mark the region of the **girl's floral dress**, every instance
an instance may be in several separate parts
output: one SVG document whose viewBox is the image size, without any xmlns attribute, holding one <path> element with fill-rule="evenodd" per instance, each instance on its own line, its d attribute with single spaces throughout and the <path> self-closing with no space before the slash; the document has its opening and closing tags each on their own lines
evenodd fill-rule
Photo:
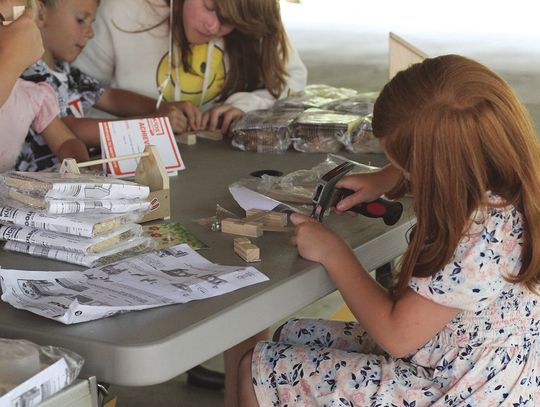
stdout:
<svg viewBox="0 0 540 407">
<path fill-rule="evenodd" d="M 260 406 L 387 406 L 416 407 L 432 405 L 441 406 L 540 406 L 539 320 L 540 314 L 539 297 L 522 285 L 508 282 L 503 276 L 515 275 L 520 271 L 523 216 L 513 207 L 477 210 L 467 236 L 462 239 L 450 263 L 430 277 L 411 279 L 410 288 L 432 301 L 463 310 L 425 345 L 405 358 L 394 358 L 381 351 L 357 323 L 316 320 L 291 320 L 284 326 L 278 343 L 262 342 L 256 346 L 252 362 L 253 382 Z"/>
</svg>

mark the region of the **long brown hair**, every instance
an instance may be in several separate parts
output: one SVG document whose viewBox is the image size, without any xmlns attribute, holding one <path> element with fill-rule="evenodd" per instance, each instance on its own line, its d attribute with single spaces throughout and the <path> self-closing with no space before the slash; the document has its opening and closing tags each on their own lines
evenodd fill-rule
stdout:
<svg viewBox="0 0 540 407">
<path fill-rule="evenodd" d="M 215 0 L 215 6 L 220 22 L 233 25 L 234 30 L 224 38 L 225 50 L 229 59 L 229 67 L 220 98 L 221 102 L 233 93 L 244 91 L 248 92 L 258 89 L 265 88 L 277 99 L 286 86 L 286 71 L 285 66 L 288 59 L 288 41 L 281 18 L 280 9 L 278 0 Z M 183 67 L 186 72 L 190 70 L 191 49 L 186 37 L 183 26 L 183 10 L 184 0 L 175 0 L 173 7 L 174 11 L 172 27 L 174 40 L 181 50 Z"/>
<path fill-rule="evenodd" d="M 411 234 L 409 245 L 402 259 L 401 270 L 395 291 L 398 295 L 404 291 L 412 276 L 431 276 L 450 261 L 469 224 L 471 216 L 476 209 L 488 206 L 486 194 L 488 190 L 502 197 L 506 204 L 513 204 L 523 214 L 525 219 L 522 251 L 522 269 L 516 277 L 506 276 L 510 281 L 523 283 L 535 291 L 540 280 L 540 246 L 532 242 L 540 242 L 540 152 L 538 143 L 529 115 L 507 83 L 486 67 L 472 60 L 456 55 L 447 55 L 426 60 L 399 73 L 385 86 L 374 106 L 373 129 L 375 137 L 384 137 L 386 154 L 410 174 L 409 189 L 413 196 L 417 222 Z"/>
</svg>

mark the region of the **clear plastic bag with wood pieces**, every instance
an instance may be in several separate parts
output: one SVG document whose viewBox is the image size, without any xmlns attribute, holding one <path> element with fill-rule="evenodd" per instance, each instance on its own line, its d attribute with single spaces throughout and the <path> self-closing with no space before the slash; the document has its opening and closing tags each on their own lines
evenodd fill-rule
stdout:
<svg viewBox="0 0 540 407">
<path fill-rule="evenodd" d="M 233 146 L 244 151 L 263 152 L 272 152 L 279 153 L 284 152 L 291 146 L 292 123 L 303 110 L 295 109 L 265 109 L 251 111 L 247 113 L 239 119 L 235 121 L 231 127 L 232 140 L 231 142 Z"/>
<path fill-rule="evenodd" d="M 378 92 L 366 92 L 364 93 L 359 93 L 356 95 L 335 100 L 325 104 L 320 108 L 345 113 L 350 113 L 365 116 L 372 113 L 375 101 L 378 96 Z"/>
<path fill-rule="evenodd" d="M 106 234 L 95 237 L 84 237 L 54 232 L 23 226 L 10 226 L 0 225 L 0 240 L 13 241 L 23 243 L 71 252 L 86 254 L 100 254 L 128 241 L 142 237 L 142 226 L 137 224 L 127 224 Z"/>
<path fill-rule="evenodd" d="M 137 211 L 121 214 L 105 214 L 87 213 L 65 214 L 48 214 L 43 211 L 35 210 L 18 202 L 2 196 L 0 191 L 0 225 L 24 226 L 47 231 L 91 238 L 93 238 L 105 235 L 126 225 L 139 222 L 148 211 Z"/>
<path fill-rule="evenodd" d="M 293 145 L 294 149 L 301 152 L 314 153 L 335 153 L 343 148 L 343 140 L 347 138 L 360 122 L 363 116 L 348 113 L 344 113 L 321 109 L 308 109 L 298 116 L 293 125 L 294 131 Z"/>
<path fill-rule="evenodd" d="M 52 179 L 42 174 L 38 176 L 24 175 L 27 173 L 13 172 L 4 174 L 0 181 L 0 197 L 6 205 L 16 207 L 29 209 L 38 212 L 51 215 L 82 213 L 113 214 L 134 213 L 143 216 L 150 210 L 150 202 L 147 198 L 149 192 L 148 187 L 133 183 L 116 183 L 105 177 L 92 177 L 90 183 L 82 182 L 79 178 L 72 182 L 72 178 L 66 179 L 66 182 L 57 182 L 56 173 Z M 99 181 L 106 182 L 108 182 L 100 185 Z M 125 187 L 127 192 L 122 191 Z M 109 200 L 108 196 L 113 196 Z"/>
<path fill-rule="evenodd" d="M 340 99 L 352 97 L 358 94 L 358 91 L 348 88 L 343 88 L 322 84 L 307 85 L 304 91 L 296 93 L 276 102 L 275 107 L 278 108 L 299 108 L 303 109 L 314 108 L 320 108 L 325 105 Z"/>
<path fill-rule="evenodd" d="M 322 176 L 335 167 L 344 162 L 352 162 L 356 164 L 355 168 L 349 174 L 371 172 L 379 168 L 355 162 L 344 157 L 334 154 L 328 154 L 325 160 L 310 169 L 300 169 L 280 177 L 264 175 L 260 178 L 256 178 L 252 177 L 239 180 L 235 184 L 242 186 L 298 209 L 299 212 L 309 213 L 311 210 L 312 199 L 317 185 Z"/>
<path fill-rule="evenodd" d="M 382 154 L 383 152 L 379 139 L 374 136 L 372 126 L 372 114 L 365 116 L 355 128 L 354 130 L 349 133 L 347 137 L 343 138 L 342 141 L 346 148 L 348 150 L 354 153 L 367 153 Z"/>
</svg>

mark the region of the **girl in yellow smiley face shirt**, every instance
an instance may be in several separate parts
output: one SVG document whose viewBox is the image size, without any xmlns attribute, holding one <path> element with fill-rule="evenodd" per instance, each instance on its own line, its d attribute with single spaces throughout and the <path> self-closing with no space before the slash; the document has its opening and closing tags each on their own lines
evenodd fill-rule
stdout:
<svg viewBox="0 0 540 407">
<path fill-rule="evenodd" d="M 225 134 L 232 120 L 251 110 L 271 107 L 278 98 L 304 89 L 307 79 L 307 70 L 288 40 L 281 20 L 278 0 L 229 0 L 225 1 L 203 0 L 102 0 L 94 27 L 95 35 L 75 64 L 84 71 L 112 86 L 130 90 L 166 101 L 183 101 L 182 108 L 188 119 L 191 130 L 220 130 Z"/>
</svg>

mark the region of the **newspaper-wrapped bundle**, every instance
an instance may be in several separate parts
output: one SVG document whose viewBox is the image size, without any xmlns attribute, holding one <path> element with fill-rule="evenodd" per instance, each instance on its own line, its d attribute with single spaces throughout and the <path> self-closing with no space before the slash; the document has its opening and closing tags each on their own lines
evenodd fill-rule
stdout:
<svg viewBox="0 0 540 407">
<path fill-rule="evenodd" d="M 91 238 L 106 234 L 128 223 L 136 222 L 141 219 L 143 213 L 133 212 L 122 214 L 92 214 L 52 215 L 34 211 L 23 207 L 4 206 L 0 208 L 0 224 L 9 225 L 22 226 L 54 232 Z"/>
<path fill-rule="evenodd" d="M 140 237 L 122 242 L 110 249 L 102 251 L 98 253 L 83 253 L 54 248 L 12 241 L 7 241 L 4 246 L 5 250 L 21 253 L 28 254 L 32 256 L 50 259 L 69 263 L 87 267 L 96 267 L 115 262 L 127 257 L 150 251 L 156 249 L 156 244 L 153 239 L 146 237 Z"/>
<path fill-rule="evenodd" d="M 4 249 L 81 265 L 91 267 L 106 261 L 113 261 L 141 252 L 151 250 L 156 246 L 150 238 L 141 237 L 143 228 L 135 223 L 151 208 L 148 201 L 149 187 L 131 182 L 84 174 L 34 173 L 12 172 L 3 176 L 3 185 L 0 191 L 0 240 L 5 240 Z"/>
<path fill-rule="evenodd" d="M 64 199 L 51 198 L 44 196 L 35 195 L 30 193 L 22 192 L 13 188 L 8 188 L 8 196 L 14 200 L 37 210 L 41 210 L 48 214 L 65 214 L 88 213 L 124 213 L 138 211 L 147 211 L 150 207 L 150 202 L 137 199 L 117 199 L 113 200 L 96 198 L 97 199 L 80 199 L 76 200 L 72 198 Z"/>
<path fill-rule="evenodd" d="M 99 253 L 112 248 L 125 241 L 140 237 L 142 234 L 142 227 L 139 225 L 128 224 L 107 234 L 92 238 L 83 237 L 47 231 L 28 227 L 14 226 L 0 226 L 0 240 L 13 241 L 50 248 L 54 248 L 72 252 L 85 253 Z"/>
<path fill-rule="evenodd" d="M 308 109 L 297 118 L 294 124 L 294 137 L 293 146 L 297 151 L 304 152 L 321 152 L 334 153 L 340 150 L 343 146 L 342 139 L 349 136 L 362 119 L 360 115 L 346 113 L 342 113 L 320 109 Z"/>
<path fill-rule="evenodd" d="M 9 172 L 3 178 L 3 182 L 7 190 L 7 196 L 11 199 L 29 207 L 49 214 L 94 213 L 125 213 L 135 211 L 146 211 L 150 208 L 150 204 L 147 200 L 149 193 L 149 187 L 126 181 L 84 174 L 65 174 L 42 172 Z"/>
<path fill-rule="evenodd" d="M 231 126 L 232 140 L 232 145 L 244 151 L 267 152 L 284 152 L 289 148 L 291 143 L 292 123 L 302 111 L 297 109 L 276 109 L 270 110 L 266 109 L 264 110 L 255 110 L 247 113 L 238 120 Z"/>
<path fill-rule="evenodd" d="M 92 199 L 96 200 L 101 199 L 109 200 L 128 199 L 144 199 L 148 197 L 150 187 L 127 181 L 100 176 L 95 176 L 87 174 L 63 174 L 51 172 L 20 172 L 14 171 L 4 175 L 3 180 L 5 185 L 34 196 L 40 196 L 48 198 L 57 198 L 64 199 L 70 197 L 74 199 Z"/>
</svg>

